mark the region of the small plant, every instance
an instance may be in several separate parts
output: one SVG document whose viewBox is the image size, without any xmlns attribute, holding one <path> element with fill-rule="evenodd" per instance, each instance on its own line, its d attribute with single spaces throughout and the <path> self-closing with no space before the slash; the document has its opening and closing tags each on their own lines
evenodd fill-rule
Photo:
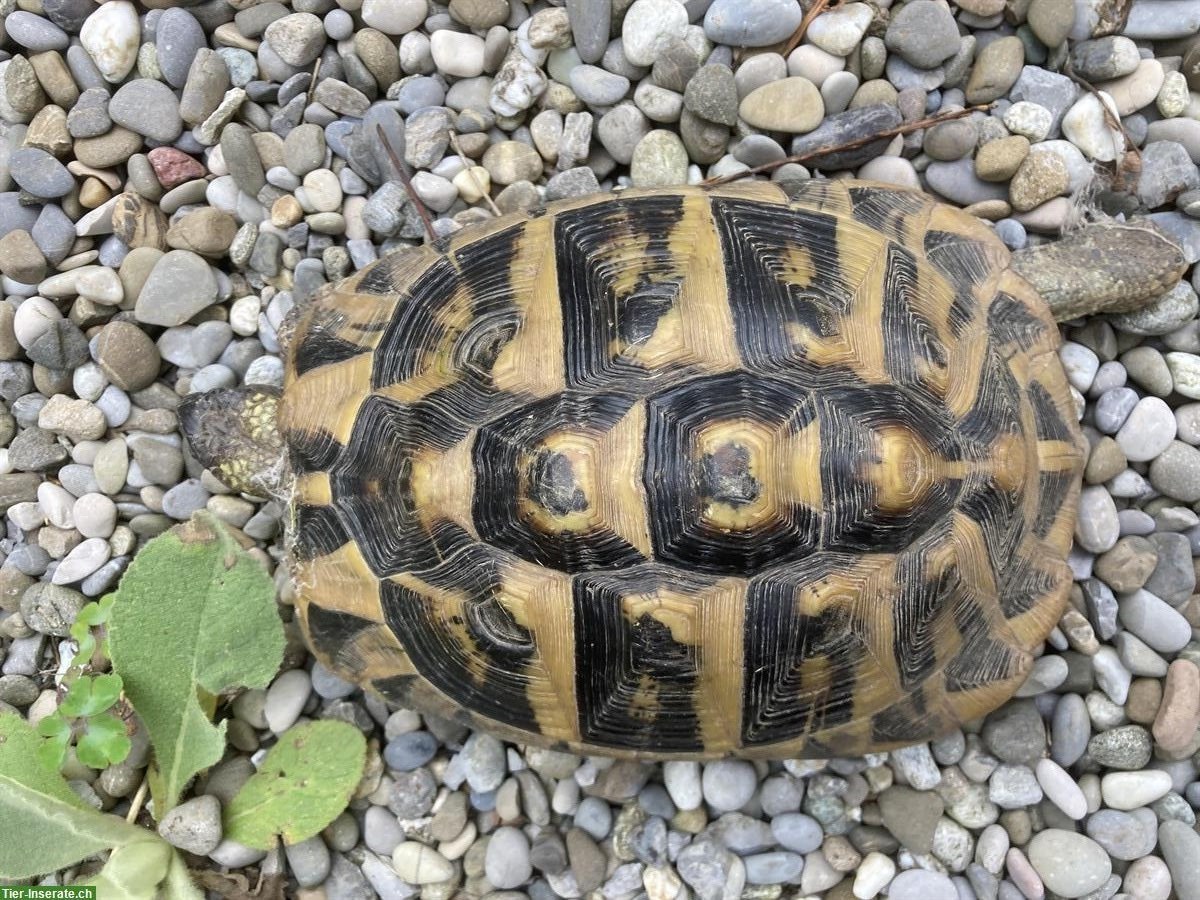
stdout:
<svg viewBox="0 0 1200 900">
<path fill-rule="evenodd" d="M 120 701 L 122 681 L 119 675 L 105 674 L 94 676 L 80 675 L 71 682 L 58 708 L 38 723 L 37 732 L 48 740 L 39 749 L 39 756 L 50 768 L 60 768 L 66 760 L 69 745 L 74 741 L 77 757 L 83 765 L 98 769 L 123 761 L 129 754 L 131 746 L 125 723 L 115 708 Z"/>
<path fill-rule="evenodd" d="M 89 666 L 96 667 L 100 661 L 108 659 L 107 625 L 116 596 L 111 594 L 98 601 L 87 604 L 79 612 L 70 630 L 70 635 L 77 645 L 74 665 L 82 669 Z M 96 637 L 99 630 L 99 641 Z"/>
<path fill-rule="evenodd" d="M 172 900 L 202 900 L 182 856 L 155 832 L 135 824 L 141 799 L 135 800 L 126 820 L 91 808 L 76 795 L 59 771 L 73 743 L 78 761 L 97 770 L 125 759 L 131 750 L 125 722 L 136 712 L 149 737 L 153 757 L 146 778 L 158 820 L 174 807 L 190 781 L 225 754 L 225 723 L 212 721 L 220 701 L 246 687 L 266 687 L 281 663 L 285 643 L 272 580 L 233 532 L 208 513 L 203 513 L 147 543 L 129 568 L 115 594 L 82 608 L 70 633 L 79 647 L 64 676 L 60 706 L 33 729 L 19 715 L 0 713 L 0 818 L 6 837 L 0 841 L 0 879 L 28 879 L 107 855 L 103 867 L 82 882 L 100 887 L 102 896 Z M 225 832 L 261 846 L 296 842 L 319 832 L 343 810 L 362 776 L 366 741 L 355 727 L 333 720 L 305 723 L 281 735 L 256 774 L 225 809 Z"/>
</svg>

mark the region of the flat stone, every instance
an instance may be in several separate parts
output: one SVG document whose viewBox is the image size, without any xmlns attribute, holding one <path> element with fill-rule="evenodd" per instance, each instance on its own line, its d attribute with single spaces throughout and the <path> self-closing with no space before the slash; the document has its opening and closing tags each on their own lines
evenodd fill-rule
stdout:
<svg viewBox="0 0 1200 900">
<path fill-rule="evenodd" d="M 108 108 L 109 115 L 116 124 L 136 133 L 160 142 L 169 143 L 175 141 L 182 132 L 183 121 L 180 116 L 178 98 L 168 85 L 154 79 L 143 78 L 130 81 L 121 86 L 113 96 Z"/>
<path fill-rule="evenodd" d="M 789 0 L 715 0 L 706 11 L 703 25 L 706 37 L 715 43 L 736 47 L 763 47 L 781 42 L 794 32 L 799 25 L 803 12 L 799 5 Z"/>
<path fill-rule="evenodd" d="M 753 127 L 769 131 L 779 131 L 798 134 L 809 132 L 821 124 L 824 114 L 824 103 L 816 86 L 806 78 L 796 76 L 767 84 L 754 90 L 741 101 L 738 112 L 740 117 Z"/>
<path fill-rule="evenodd" d="M 180 325 L 216 301 L 218 295 L 217 282 L 210 265 L 195 253 L 185 250 L 172 250 L 164 255 L 154 266 L 139 295 L 133 312 L 138 320 L 148 324 L 168 326 Z"/>
<path fill-rule="evenodd" d="M 1103 848 L 1085 836 L 1054 828 L 1035 834 L 1027 849 L 1028 858 L 1047 888 L 1065 899 L 1082 897 L 1100 887 L 1112 873 L 1111 863 Z"/>
</svg>

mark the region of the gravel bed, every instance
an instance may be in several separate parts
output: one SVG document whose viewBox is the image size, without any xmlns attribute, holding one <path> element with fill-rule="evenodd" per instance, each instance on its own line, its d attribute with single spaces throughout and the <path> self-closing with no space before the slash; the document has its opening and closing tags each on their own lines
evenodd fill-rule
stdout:
<svg viewBox="0 0 1200 900">
<path fill-rule="evenodd" d="M 376 135 L 381 127 L 413 173 L 412 186 L 440 234 L 506 211 L 616 187 L 696 183 L 968 105 L 993 104 L 967 117 L 772 173 L 780 181 L 839 173 L 925 189 L 988 220 L 1012 249 L 1052 237 L 1093 212 L 1148 216 L 1180 242 L 1190 263 L 1200 252 L 1200 0 L 996 0 L 847 2 L 816 17 L 799 47 L 779 53 L 805 12 L 796 0 L 565 0 L 565 6 L 495 0 L 166 1 L 0 0 L 0 504 L 6 513 L 0 572 L 0 704 L 38 720 L 54 709 L 54 662 L 77 609 L 112 588 L 140 543 L 204 507 L 258 540 L 272 566 L 282 509 L 229 494 L 186 455 L 174 411 L 181 395 L 223 386 L 281 382 L 277 327 L 294 303 L 387 253 L 423 240 L 422 222 Z M 226 871 L 288 875 L 287 896 L 311 898 L 672 898 L 887 897 L 891 900 L 1200 899 L 1200 757 L 1200 606 L 1194 557 L 1200 550 L 1200 281 L 1194 275 L 1145 310 L 1068 326 L 1062 351 L 1091 443 L 1076 539 L 1072 604 L 1020 694 L 998 712 L 934 743 L 862 759 L 632 763 L 513 746 L 407 710 L 388 710 L 297 652 L 268 690 L 247 692 L 232 703 L 231 752 L 159 826 L 170 842 Z M 350 809 L 316 838 L 267 855 L 222 839 L 220 809 L 253 771 L 254 754 L 302 717 L 335 717 L 357 724 L 371 739 L 369 775 Z M 137 739 L 131 760 L 98 773 L 75 764 L 68 773 L 91 803 L 123 811 L 141 780 L 146 741 Z"/>
</svg>

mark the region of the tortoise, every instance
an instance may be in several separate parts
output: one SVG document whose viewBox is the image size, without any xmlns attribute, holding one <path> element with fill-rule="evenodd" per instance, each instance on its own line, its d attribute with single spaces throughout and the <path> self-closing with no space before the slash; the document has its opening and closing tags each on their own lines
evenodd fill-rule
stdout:
<svg viewBox="0 0 1200 900">
<path fill-rule="evenodd" d="M 231 488 L 290 500 L 286 533 L 298 613 L 312 650 L 325 666 L 401 705 L 441 715 L 512 740 L 574 751 L 643 758 L 851 756 L 929 739 L 995 708 L 1016 690 L 1064 608 L 1073 577 L 1068 566 L 1084 450 L 1078 408 L 1056 353 L 1060 337 L 1050 312 L 985 223 L 916 192 L 867 182 L 812 180 L 790 195 L 773 183 L 644 190 L 566 200 L 464 229 L 438 245 L 387 255 L 310 302 L 290 329 L 283 389 L 242 388 L 186 397 L 179 414 L 194 455 Z M 1177 282 L 1184 264 L 1176 248 L 1165 271 L 1107 274 L 1109 292 L 1127 300 L 1136 281 L 1153 294 Z M 1053 288 L 1069 278 L 1060 256 L 1025 268 Z M 1084 309 L 1067 295 L 1068 318 Z"/>
</svg>

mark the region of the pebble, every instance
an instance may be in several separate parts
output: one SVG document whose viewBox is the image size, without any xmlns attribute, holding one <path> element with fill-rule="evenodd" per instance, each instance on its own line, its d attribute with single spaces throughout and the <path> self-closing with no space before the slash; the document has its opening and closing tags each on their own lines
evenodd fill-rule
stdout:
<svg viewBox="0 0 1200 900">
<path fill-rule="evenodd" d="M 1119 810 L 1132 810 L 1152 803 L 1167 794 L 1171 789 L 1172 781 L 1169 773 L 1157 770 L 1145 770 L 1130 772 L 1114 772 L 1104 775 L 1101 780 L 1101 790 L 1104 803 L 1111 808 Z"/>
<path fill-rule="evenodd" d="M 311 680 L 309 675 L 304 669 L 290 669 L 277 676 L 267 691 L 264 711 L 267 727 L 276 734 L 281 734 L 296 722 L 311 692 Z"/>
<path fill-rule="evenodd" d="M 798 26 L 803 15 L 800 5 L 790 0 L 716 0 L 708 7 L 703 24 L 705 35 L 711 41 L 735 47 L 763 47 L 778 43 L 792 34 Z"/>
<path fill-rule="evenodd" d="M 203 856 L 213 852 L 221 842 L 223 834 L 221 818 L 221 803 L 215 796 L 203 794 L 185 801 L 169 810 L 162 818 L 158 826 L 158 834 L 171 845 L 191 853 Z"/>
<path fill-rule="evenodd" d="M 824 102 L 817 87 L 807 78 L 796 76 L 769 83 L 757 88 L 741 100 L 738 110 L 739 116 L 751 126 L 765 130 L 799 134 L 811 131 L 819 125 L 824 115 Z"/>
<path fill-rule="evenodd" d="M 179 326 L 216 301 L 218 294 L 217 281 L 209 264 L 196 253 L 186 250 L 171 250 L 160 258 L 151 270 L 138 296 L 134 312 L 139 321 L 149 324 L 167 326 Z"/>
<path fill-rule="evenodd" d="M 887 48 L 896 52 L 908 63 L 920 69 L 932 69 L 956 54 L 960 45 L 960 38 L 957 26 L 948 8 L 934 0 L 911 0 L 892 16 L 885 35 Z"/>
<path fill-rule="evenodd" d="M 1156 397 L 1146 397 L 1138 401 L 1116 434 L 1116 441 L 1128 460 L 1138 462 L 1152 460 L 1168 447 L 1176 437 L 1177 429 L 1174 414 L 1166 402 Z"/>
<path fill-rule="evenodd" d="M 140 34 L 140 26 L 137 12 L 133 4 L 127 0 L 108 0 L 86 18 L 79 33 L 81 45 L 104 79 L 110 83 L 121 83 L 134 65 L 138 53 Z"/>
<path fill-rule="evenodd" d="M 853 895 L 860 900 L 873 900 L 892 880 L 896 871 L 895 863 L 887 856 L 877 851 L 872 851 L 865 856 L 859 865 L 853 881 Z"/>
<path fill-rule="evenodd" d="M 892 900 L 956 900 L 958 894 L 954 883 L 947 874 L 921 869 L 909 869 L 896 875 L 889 885 L 887 896 Z"/>
<path fill-rule="evenodd" d="M 702 790 L 705 801 L 718 811 L 729 811 L 739 809 L 749 802 L 757 786 L 757 780 L 753 765 L 746 761 L 731 759 L 711 762 L 704 765 L 702 777 Z"/>
<path fill-rule="evenodd" d="M 487 847 L 484 868 L 488 880 L 495 888 L 503 890 L 515 888 L 525 883 L 533 873 L 529 857 L 529 842 L 522 830 L 509 826 L 504 826 L 497 829 L 492 835 Z"/>
<path fill-rule="evenodd" d="M 404 881 L 414 885 L 434 884 L 447 881 L 454 876 L 454 865 L 435 849 L 414 840 L 407 840 L 396 846 L 391 859 L 394 870 Z"/>
</svg>

